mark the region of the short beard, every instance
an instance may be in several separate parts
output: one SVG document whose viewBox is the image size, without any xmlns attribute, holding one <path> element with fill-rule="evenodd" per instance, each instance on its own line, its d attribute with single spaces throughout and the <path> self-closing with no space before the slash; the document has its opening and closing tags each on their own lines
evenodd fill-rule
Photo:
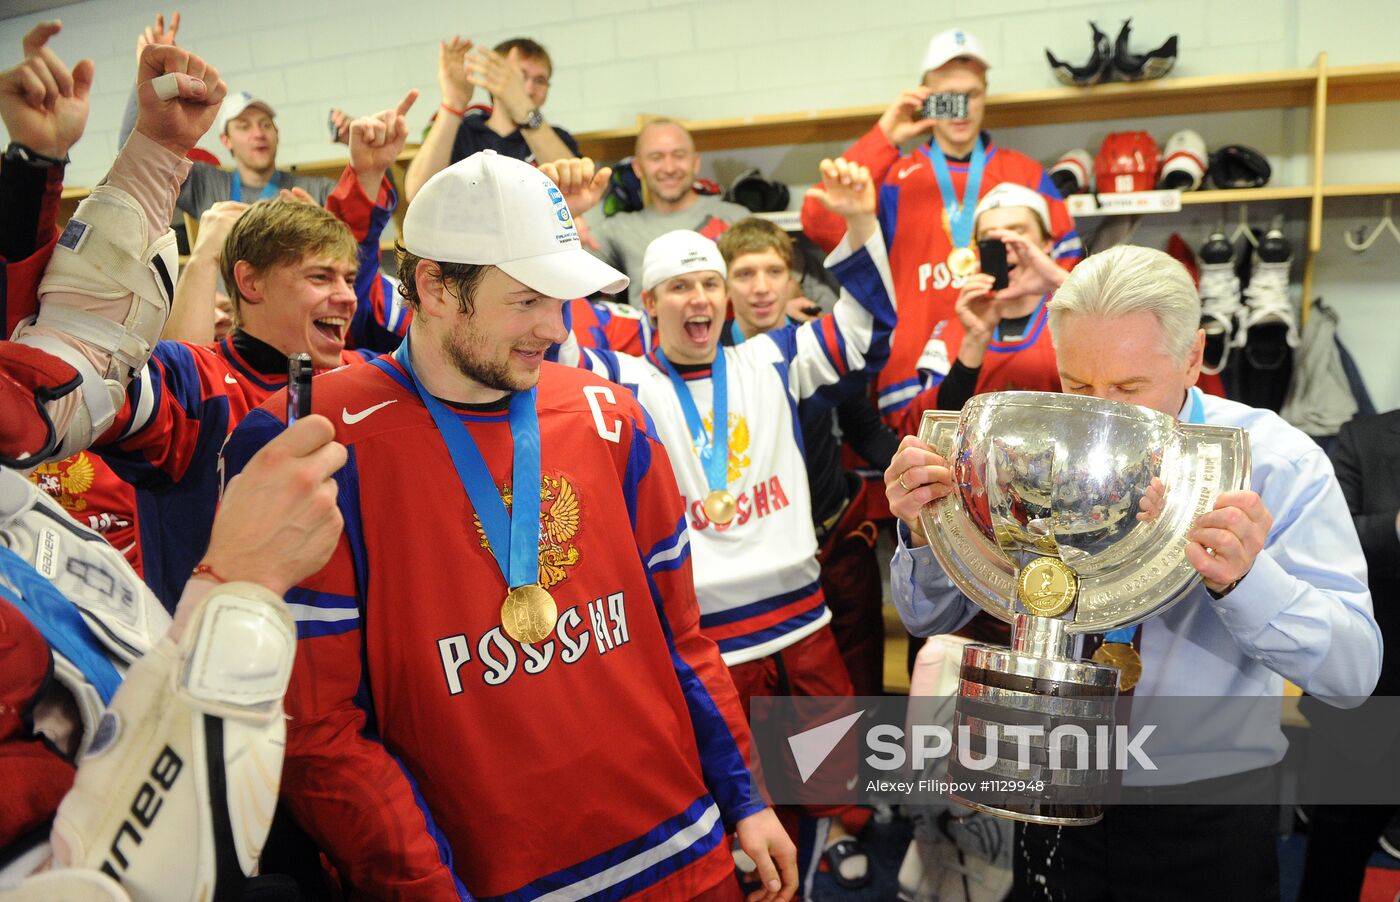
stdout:
<svg viewBox="0 0 1400 902">
<path fill-rule="evenodd" d="M 471 340 L 455 329 L 442 336 L 441 343 L 442 350 L 449 360 L 461 374 L 480 385 L 490 389 L 514 393 L 530 388 L 533 382 L 523 385 L 513 381 L 506 363 L 486 364 L 473 358 L 466 347 Z"/>
</svg>

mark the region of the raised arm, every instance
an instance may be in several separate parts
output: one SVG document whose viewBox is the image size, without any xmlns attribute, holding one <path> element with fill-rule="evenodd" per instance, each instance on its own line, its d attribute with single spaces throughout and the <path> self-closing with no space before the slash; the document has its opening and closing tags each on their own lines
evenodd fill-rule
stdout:
<svg viewBox="0 0 1400 902">
<path fill-rule="evenodd" d="M 398 201 L 386 172 L 402 150 L 408 134 L 404 117 L 419 95 L 416 90 L 409 92 L 398 106 L 372 116 L 356 119 L 348 126 L 351 151 L 350 165 L 328 200 L 327 207 L 351 228 L 359 245 L 357 274 L 355 280 L 357 303 L 349 332 L 349 342 L 357 350 L 368 353 L 389 353 L 397 347 L 411 319 L 410 313 L 397 306 L 393 285 L 380 271 L 380 238 Z"/>
<path fill-rule="evenodd" d="M 519 126 L 520 133 L 533 155 L 536 163 L 545 163 L 576 156 L 575 151 L 566 145 L 548 122 L 542 118 L 537 128 L 522 127 L 535 105 L 527 94 L 522 73 L 501 54 L 490 48 L 477 48 L 467 59 L 468 76 L 473 85 L 484 88 L 490 92 L 494 104 L 502 107 L 512 122 Z"/>
<path fill-rule="evenodd" d="M 899 159 L 901 144 L 932 131 L 934 120 L 916 118 L 916 114 L 930 92 L 928 88 L 921 86 L 903 91 L 866 135 L 845 151 L 842 158 L 868 168 L 875 184 L 882 184 L 890 167 Z M 804 200 L 801 217 L 803 231 L 820 247 L 829 253 L 839 244 L 845 225 L 838 215 L 825 208 L 816 198 L 809 196 Z"/>
<path fill-rule="evenodd" d="M 178 12 L 172 15 L 168 28 L 163 13 L 158 13 L 153 25 L 147 25 L 136 39 L 136 64 L 139 71 L 144 50 L 149 45 L 175 46 L 181 18 Z M 124 109 L 118 136 L 118 146 L 124 145 L 135 127 L 139 111 L 137 84 L 133 84 Z"/>
<path fill-rule="evenodd" d="M 215 341 L 216 297 L 224 243 L 233 226 L 248 208 L 247 204 L 235 201 L 222 201 L 214 204 L 201 217 L 195 245 L 179 277 L 169 318 L 161 336 L 163 340 L 207 344 Z"/>
<path fill-rule="evenodd" d="M 82 60 L 70 71 L 47 44 L 63 28 L 59 21 L 41 22 L 24 37 L 22 62 L 0 74 L 0 117 L 13 144 L 20 145 L 27 162 L 0 163 L 0 209 L 5 212 L 0 224 L 0 256 L 5 266 L 4 308 L 0 320 L 7 338 L 20 320 L 35 313 L 37 301 L 37 281 L 53 249 L 57 235 L 55 225 L 68 152 L 82 135 L 88 117 L 90 92 L 94 71 L 91 60 Z"/>
<path fill-rule="evenodd" d="M 148 360 L 169 313 L 176 273 L 174 238 L 167 227 L 180 184 L 191 165 L 182 156 L 209 127 L 227 90 L 216 71 L 196 56 L 176 47 L 147 46 L 138 79 L 141 108 L 136 130 L 122 150 L 107 177 L 79 207 L 51 259 L 39 288 L 40 310 L 37 322 L 20 328 L 16 340 L 60 359 L 83 377 L 81 391 L 42 405 L 59 447 L 43 449 L 62 458 L 90 445 L 116 418 L 127 384 Z"/>
<path fill-rule="evenodd" d="M 895 296 L 884 244 L 876 218 L 874 186 L 868 169 L 842 159 L 822 161 L 822 183 L 808 192 L 816 201 L 847 222 L 847 236 L 827 260 L 827 266 L 841 284 L 841 294 L 832 312 L 811 322 L 767 334 L 789 362 L 789 386 L 798 398 L 809 398 L 826 389 L 820 397 L 837 404 L 846 388 L 827 389 L 842 380 L 858 387 L 864 376 L 879 370 L 888 356 L 890 335 L 895 325 Z"/>
<path fill-rule="evenodd" d="M 405 201 L 410 203 L 427 180 L 451 163 L 451 153 L 456 134 L 473 96 L 474 86 L 467 75 L 466 56 L 474 44 L 455 35 L 452 39 L 440 42 L 438 66 L 438 78 L 441 100 L 427 136 L 406 171 L 404 189 Z"/>
</svg>

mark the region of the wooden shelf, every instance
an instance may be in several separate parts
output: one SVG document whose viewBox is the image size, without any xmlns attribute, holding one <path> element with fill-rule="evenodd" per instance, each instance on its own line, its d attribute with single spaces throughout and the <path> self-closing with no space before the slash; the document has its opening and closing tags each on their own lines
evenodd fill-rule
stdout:
<svg viewBox="0 0 1400 902">
<path fill-rule="evenodd" d="M 1391 195 L 1400 195 L 1400 183 L 1369 183 L 1364 184 L 1326 185 L 1321 189 L 1323 198 L 1380 196 Z"/>
<path fill-rule="evenodd" d="M 1311 186 L 1277 187 L 1266 186 L 1258 188 L 1211 190 L 1183 193 L 1181 200 L 1183 205 L 1196 205 L 1218 203 L 1243 203 L 1310 199 L 1314 192 Z"/>
<path fill-rule="evenodd" d="M 1220 76 L 1193 76 L 1134 83 L 1117 83 L 1084 88 L 1061 87 L 988 96 L 985 125 L 992 129 L 1058 123 L 1260 109 L 1303 107 L 1312 105 L 1320 71 L 1314 67 Z M 702 120 L 687 123 L 700 151 L 750 147 L 851 140 L 865 133 L 885 110 L 884 104 Z M 1400 63 L 1329 68 L 1328 102 L 1351 103 L 1400 99 Z M 575 135 L 583 154 L 605 162 L 631 155 L 640 123 L 631 127 L 586 132 Z M 294 164 L 291 171 L 336 178 L 347 161 L 340 159 Z M 396 162 L 405 167 L 417 152 L 417 145 L 409 145 Z"/>
<path fill-rule="evenodd" d="M 1196 76 L 1131 83 L 1117 83 L 1084 88 L 1060 88 L 988 96 L 986 120 L 988 127 L 1001 127 L 1244 110 L 1300 107 L 1310 105 L 1317 74 L 1315 67 L 1225 76 Z"/>
<path fill-rule="evenodd" d="M 1065 122 L 1306 106 L 1312 102 L 1317 73 L 1315 67 L 1226 76 L 1196 76 L 1135 83 L 1108 84 L 1087 88 L 1059 88 L 991 95 L 987 98 L 986 126 L 993 129 Z M 850 140 L 864 134 L 886 109 L 879 105 L 687 122 L 699 150 Z M 638 127 L 581 133 L 575 136 L 584 154 L 599 160 L 617 160 L 632 152 Z M 1400 67 L 1358 67 L 1353 79 L 1358 91 L 1400 90 Z"/>
<path fill-rule="evenodd" d="M 1400 100 L 1400 63 L 1331 67 L 1327 68 L 1327 103 L 1332 104 L 1342 104 L 1376 102 Z"/>
</svg>

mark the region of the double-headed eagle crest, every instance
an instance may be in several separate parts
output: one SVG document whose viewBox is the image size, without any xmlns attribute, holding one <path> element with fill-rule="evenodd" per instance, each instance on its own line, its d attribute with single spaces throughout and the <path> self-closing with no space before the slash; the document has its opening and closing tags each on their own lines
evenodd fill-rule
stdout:
<svg viewBox="0 0 1400 902">
<path fill-rule="evenodd" d="M 727 481 L 732 483 L 740 478 L 742 471 L 750 465 L 750 459 L 746 452 L 749 448 L 750 438 L 746 420 L 740 414 L 731 412 L 729 416 L 728 468 Z M 703 423 L 708 434 L 713 435 L 713 410 L 704 419 Z M 695 446 L 697 457 L 700 452 L 699 446 Z"/>
<path fill-rule="evenodd" d="M 568 575 L 567 569 L 577 565 L 581 557 L 580 551 L 572 543 L 580 527 L 580 504 L 573 486 L 561 476 L 545 474 L 541 478 L 540 496 L 541 512 L 539 542 L 539 585 L 547 589 L 563 581 Z M 490 546 L 479 518 L 473 514 L 473 519 L 482 547 L 489 550 Z M 506 507 L 510 511 L 513 501 L 512 485 L 506 484 L 501 487 L 501 496 Z"/>
<path fill-rule="evenodd" d="M 86 452 L 80 452 L 70 458 L 42 464 L 30 474 L 30 479 L 48 494 L 57 500 L 66 511 L 83 511 L 89 506 L 82 496 L 93 486 L 96 470 Z"/>
</svg>

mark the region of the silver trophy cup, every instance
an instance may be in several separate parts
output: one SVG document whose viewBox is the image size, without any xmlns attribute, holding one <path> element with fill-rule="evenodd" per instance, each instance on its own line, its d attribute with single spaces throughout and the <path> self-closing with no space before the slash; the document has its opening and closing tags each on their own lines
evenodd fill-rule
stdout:
<svg viewBox="0 0 1400 902">
<path fill-rule="evenodd" d="M 1101 819 L 1111 757 L 1101 746 L 1111 740 L 1118 690 L 1131 688 L 1143 669 L 1139 652 L 1127 643 L 1104 643 L 1089 662 L 1076 656 L 1077 637 L 1133 626 L 1158 615 L 1189 593 L 1201 579 L 1183 556 L 1189 530 L 1221 493 L 1249 485 L 1248 439 L 1240 428 L 1185 423 L 1143 407 L 1087 397 L 1051 393 L 1003 392 L 975 396 L 961 412 L 926 412 L 918 435 L 952 466 L 956 490 L 920 515 L 934 555 L 956 586 L 983 610 L 1013 625 L 1011 648 L 969 645 L 963 656 L 956 719 L 958 741 L 972 743 L 990 767 L 958 775 L 959 762 L 950 757 L 949 779 L 995 787 L 989 792 L 959 796 L 957 800 L 986 812 L 1033 822 L 1066 825 L 1089 824 Z M 1013 727 L 1037 727 L 1028 740 L 1022 730 L 1016 743 L 1030 746 L 1028 760 L 1018 760 L 1018 746 L 1005 742 Z M 1057 747 L 1067 724 L 1089 739 L 1087 747 Z"/>
</svg>

